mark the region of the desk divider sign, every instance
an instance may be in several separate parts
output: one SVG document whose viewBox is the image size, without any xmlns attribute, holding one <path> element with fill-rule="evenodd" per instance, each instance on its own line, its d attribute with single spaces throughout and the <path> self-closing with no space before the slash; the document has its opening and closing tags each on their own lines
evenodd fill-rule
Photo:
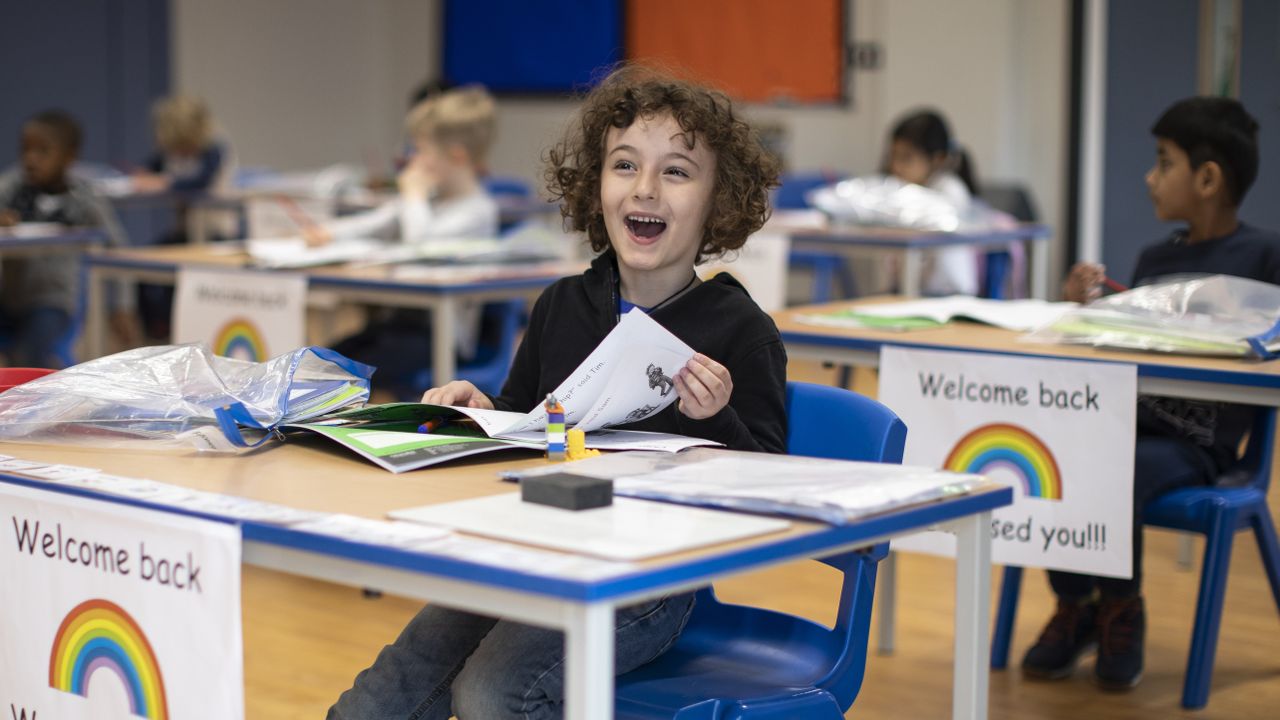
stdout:
<svg viewBox="0 0 1280 720">
<path fill-rule="evenodd" d="M 237 526 L 110 503 L 0 482 L 0 578 L 0 611 L 4 619 L 0 641 L 0 714 L 33 720 L 121 718 L 238 720 L 244 717 L 240 587 L 241 538 Z"/>
<path fill-rule="evenodd" d="M 992 513 L 993 562 L 1125 578 L 1132 574 L 1132 493 L 1136 412 L 1136 368 L 1132 365 L 884 347 L 880 360 L 879 398 L 904 420 L 909 430 L 903 463 L 982 474 L 1014 486 L 1015 503 Z M 893 548 L 955 556 L 954 536 L 929 531 L 894 542 Z"/>
<path fill-rule="evenodd" d="M 303 346 L 305 338 L 306 280 L 304 275 L 233 270 L 200 270 L 184 268 L 179 270 L 174 305 L 174 343 L 200 342 L 207 344 L 216 354 L 254 362 L 261 362 Z"/>
</svg>

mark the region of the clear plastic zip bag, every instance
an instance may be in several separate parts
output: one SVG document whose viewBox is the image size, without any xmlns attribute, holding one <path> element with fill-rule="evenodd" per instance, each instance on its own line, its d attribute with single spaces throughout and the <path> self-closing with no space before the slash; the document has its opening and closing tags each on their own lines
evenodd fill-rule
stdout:
<svg viewBox="0 0 1280 720">
<path fill-rule="evenodd" d="M 1079 344 L 1126 349 L 1207 356 L 1275 358 L 1280 350 L 1280 286 L 1235 276 L 1184 274 L 1159 278 L 1156 282 L 1103 298 L 1068 312 L 1055 322 L 1024 337 L 1031 342 Z"/>
<path fill-rule="evenodd" d="M 243 441 L 242 427 L 254 427 L 260 441 L 275 425 L 300 421 L 367 400 L 373 369 L 325 348 L 304 347 L 261 363 L 218 356 L 199 343 L 139 348 L 79 364 L 0 393 L 0 441 L 71 444 L 101 447 L 178 448 L 227 451 L 256 444 Z"/>
</svg>

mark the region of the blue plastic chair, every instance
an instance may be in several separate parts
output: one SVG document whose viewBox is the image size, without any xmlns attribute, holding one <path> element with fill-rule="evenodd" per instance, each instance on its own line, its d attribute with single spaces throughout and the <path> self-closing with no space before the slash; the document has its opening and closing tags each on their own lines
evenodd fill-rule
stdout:
<svg viewBox="0 0 1280 720">
<path fill-rule="evenodd" d="M 522 299 L 486 304 L 484 311 L 484 324 L 489 325 L 496 324 L 495 340 L 491 343 L 483 343 L 478 347 L 476 356 L 467 362 L 459 364 L 455 372 L 456 379 L 469 381 L 485 393 L 495 394 L 499 392 L 509 371 L 517 345 L 517 338 L 524 321 L 525 303 Z M 406 387 L 397 389 L 396 394 L 406 401 L 418 401 L 423 389 L 434 387 L 432 367 L 427 367 L 414 374 Z"/>
<path fill-rule="evenodd" d="M 1280 545 L 1266 501 L 1273 456 L 1273 441 L 1276 429 L 1276 408 L 1258 408 L 1243 458 L 1219 478 L 1215 485 L 1183 488 L 1165 494 L 1148 503 L 1144 510 L 1144 523 L 1153 526 L 1206 535 L 1203 564 L 1190 650 L 1183 688 L 1182 707 L 1197 710 L 1207 704 L 1234 538 L 1237 532 L 1248 529 L 1253 530 L 1276 604 L 1280 610 Z M 993 639 L 992 667 L 998 669 L 1006 667 L 1023 568 L 1005 567 Z"/>
<path fill-rule="evenodd" d="M 711 588 L 700 589 L 687 627 L 671 649 L 655 661 L 617 678 L 616 717 L 620 720 L 762 720 L 842 718 L 859 691 L 865 671 L 866 651 L 877 563 L 888 551 L 885 543 L 865 551 L 844 553 L 820 560 L 844 573 L 838 615 L 834 629 L 783 613 L 719 602 Z M 788 453 L 845 460 L 901 462 L 907 429 L 894 413 L 876 401 L 843 389 L 802 383 L 787 384 Z"/>
<path fill-rule="evenodd" d="M 845 258 L 841 255 L 829 252 L 792 249 L 789 254 L 789 267 L 810 271 L 814 277 L 810 300 L 815 303 L 828 302 L 835 299 L 835 289 L 838 282 L 843 297 L 852 297 L 855 293 L 854 281 Z M 807 193 L 820 187 L 838 182 L 841 178 L 833 173 L 825 171 L 794 173 L 783 176 L 781 184 L 774 192 L 772 200 L 773 208 L 781 210 L 810 208 L 805 197 Z"/>
<path fill-rule="evenodd" d="M 482 185 L 487 193 L 492 196 L 511 196 L 526 198 L 533 196 L 533 188 L 524 178 L 503 176 L 489 176 L 481 179 Z"/>
</svg>

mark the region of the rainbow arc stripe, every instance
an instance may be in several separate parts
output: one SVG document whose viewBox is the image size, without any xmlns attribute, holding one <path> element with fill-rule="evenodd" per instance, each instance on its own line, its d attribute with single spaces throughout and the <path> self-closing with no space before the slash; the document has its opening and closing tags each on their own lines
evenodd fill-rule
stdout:
<svg viewBox="0 0 1280 720">
<path fill-rule="evenodd" d="M 228 357 L 237 356 L 255 362 L 266 361 L 266 345 L 257 326 L 246 318 L 238 317 L 227 322 L 214 336 L 213 350 L 216 354 Z"/>
<path fill-rule="evenodd" d="M 155 720 L 166 720 L 168 716 L 167 703 L 163 680 L 156 657 L 145 635 L 134 619 L 118 605 L 104 599 L 91 599 L 73 608 L 63 620 L 54 638 L 49 663 L 49 685 L 54 689 L 87 697 L 90 679 L 97 671 L 105 669 L 117 676 L 126 690 L 132 715 Z"/>
<path fill-rule="evenodd" d="M 1027 496 L 1053 500 L 1062 500 L 1061 474 L 1055 458 L 1046 445 L 1034 434 L 1022 427 L 1005 423 L 994 423 L 977 428 L 963 437 L 950 452 L 944 464 L 944 469 L 961 472 L 984 474 L 996 469 L 1004 469 L 1016 475 Z"/>
</svg>

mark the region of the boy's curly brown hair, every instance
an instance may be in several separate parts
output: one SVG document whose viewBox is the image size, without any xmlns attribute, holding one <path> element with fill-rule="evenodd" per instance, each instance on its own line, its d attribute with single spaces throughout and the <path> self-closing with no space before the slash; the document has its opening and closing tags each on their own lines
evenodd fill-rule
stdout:
<svg viewBox="0 0 1280 720">
<path fill-rule="evenodd" d="M 670 114 L 683 130 L 690 148 L 698 141 L 706 142 L 716 158 L 716 175 L 710 208 L 696 261 L 743 247 L 747 237 L 762 226 L 770 214 L 768 190 L 778 184 L 779 162 L 763 148 L 753 127 L 736 115 L 731 100 L 723 94 L 639 65 L 617 69 L 587 95 L 575 122 L 559 143 L 549 151 L 545 176 L 552 200 L 562 200 L 561 212 L 575 231 L 585 231 L 592 249 L 600 253 L 610 246 L 602 212 L 600 194 L 605 138 L 609 128 L 627 129 L 636 119 Z"/>
</svg>

